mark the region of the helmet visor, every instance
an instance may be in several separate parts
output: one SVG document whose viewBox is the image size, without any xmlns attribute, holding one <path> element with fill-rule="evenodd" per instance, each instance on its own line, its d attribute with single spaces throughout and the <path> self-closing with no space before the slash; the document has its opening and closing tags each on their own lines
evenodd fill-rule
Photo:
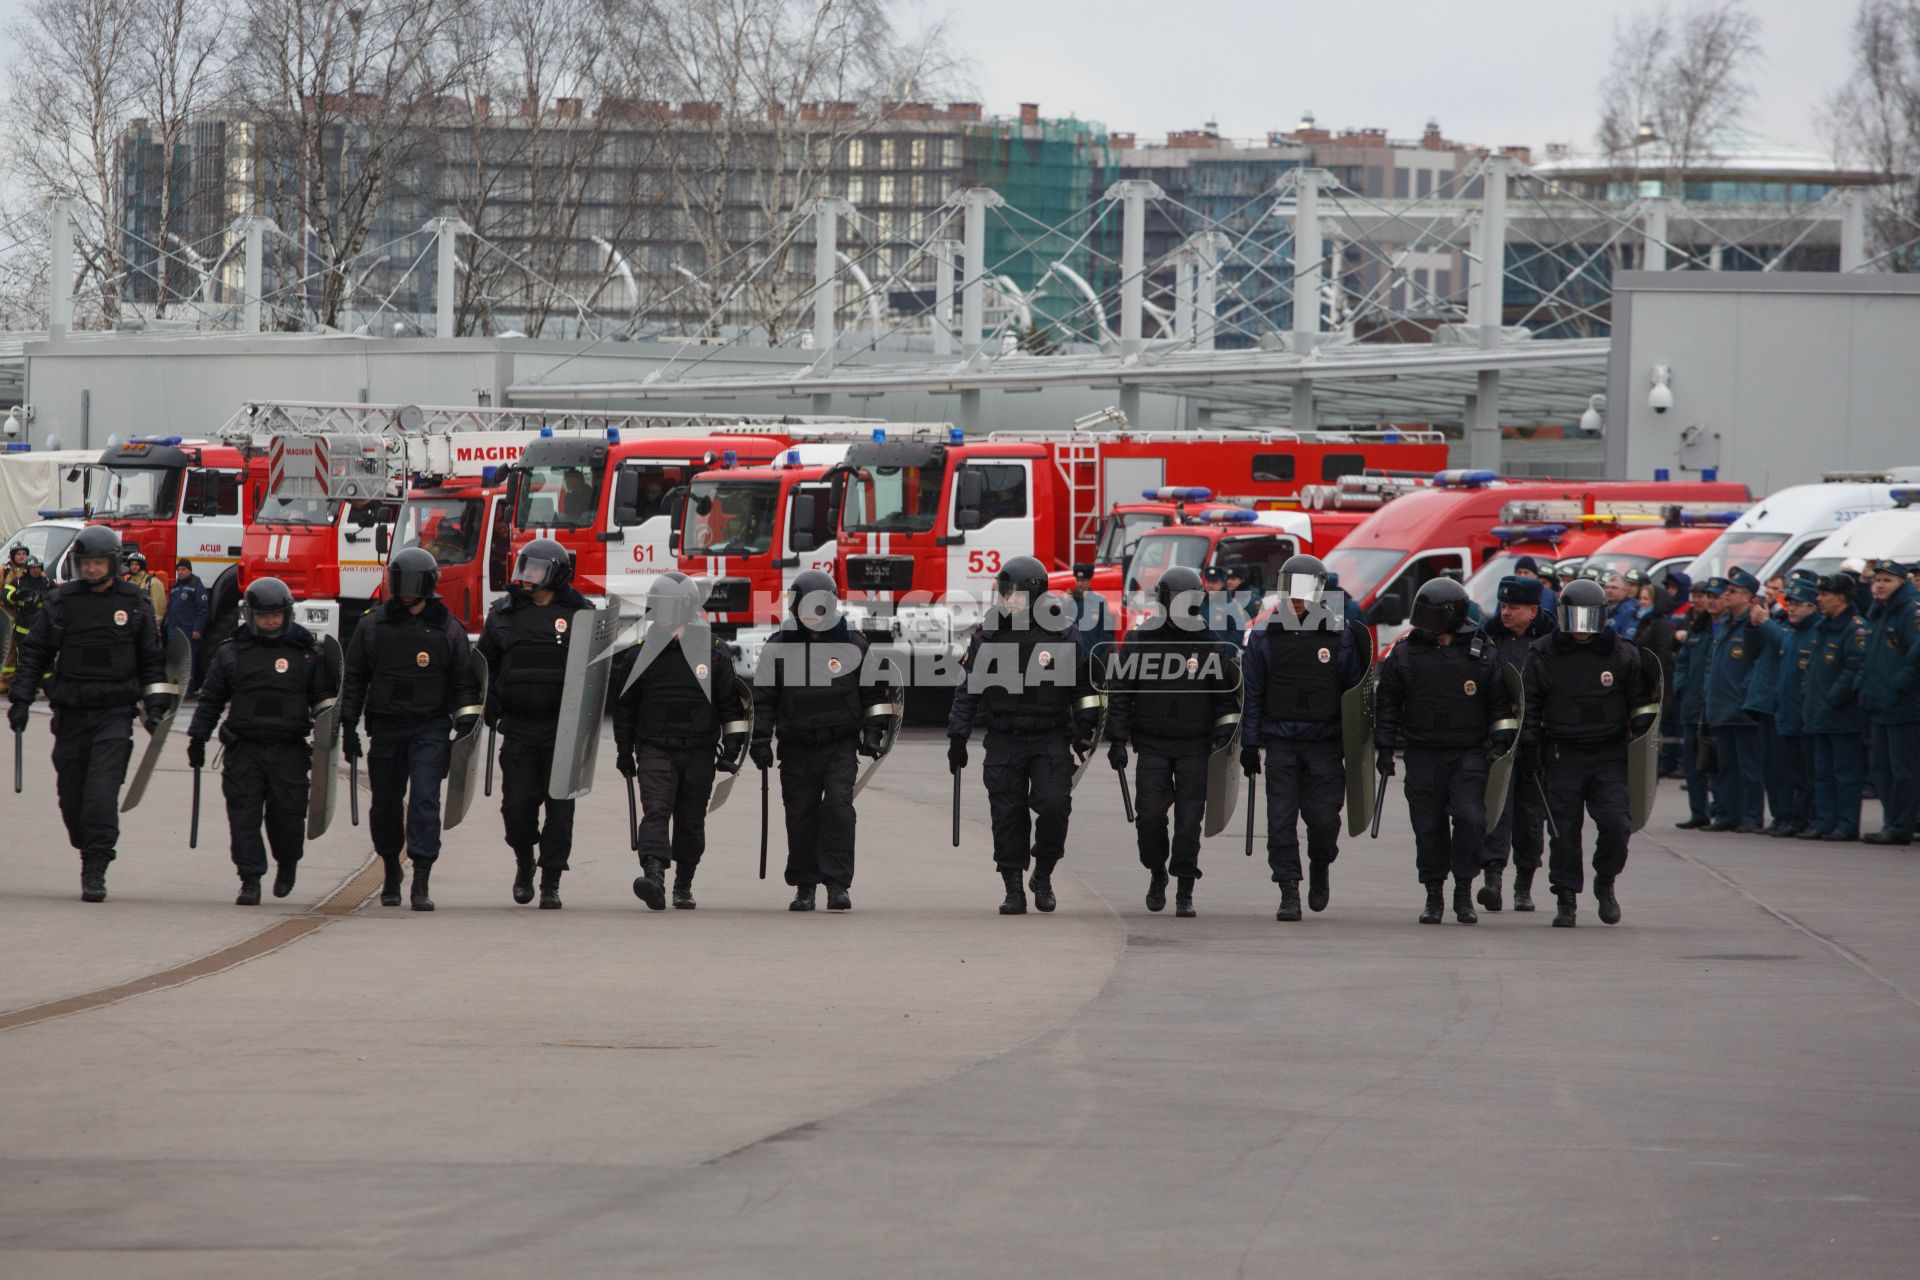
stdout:
<svg viewBox="0 0 1920 1280">
<path fill-rule="evenodd" d="M 1415 629 L 1435 634 L 1451 631 L 1457 624 L 1455 607 L 1448 604 L 1416 600 L 1408 620 Z"/>
<path fill-rule="evenodd" d="M 1560 628 L 1571 633 L 1594 634 L 1603 629 L 1606 610 L 1603 606 L 1585 605 L 1570 605 L 1563 602 L 1558 610 Z"/>
<path fill-rule="evenodd" d="M 403 569 L 390 570 L 391 589 L 396 596 L 404 598 L 420 598 L 432 595 L 437 575 L 433 570 Z"/>
<path fill-rule="evenodd" d="M 511 580 L 513 584 L 533 589 L 549 586 L 558 580 L 557 565 L 550 557 L 523 551 L 516 562 Z"/>
<path fill-rule="evenodd" d="M 1291 601 L 1298 601 L 1310 604 L 1317 603 L 1325 593 L 1325 584 L 1323 579 L 1316 575 L 1310 574 L 1291 573 L 1284 575 L 1283 584 L 1286 598 Z"/>
<path fill-rule="evenodd" d="M 831 628 L 838 619 L 838 603 L 832 591 L 824 590 L 806 591 L 797 596 L 793 604 L 793 616 L 800 625 L 812 631 L 823 631 Z"/>
</svg>

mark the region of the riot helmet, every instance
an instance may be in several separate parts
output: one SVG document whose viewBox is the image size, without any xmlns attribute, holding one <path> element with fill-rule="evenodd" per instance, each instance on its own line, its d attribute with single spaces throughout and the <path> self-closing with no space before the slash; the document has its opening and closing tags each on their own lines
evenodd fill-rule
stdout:
<svg viewBox="0 0 1920 1280">
<path fill-rule="evenodd" d="M 244 593 L 242 612 L 243 621 L 249 633 L 256 637 L 280 635 L 285 634 L 291 622 L 291 611 L 294 601 L 291 591 L 280 579 L 273 577 L 262 577 L 251 583 Z M 279 622 L 269 624 L 264 620 L 276 616 Z"/>
<path fill-rule="evenodd" d="M 648 590 L 644 615 L 650 624 L 662 625 L 670 629 L 689 625 L 696 619 L 701 599 L 701 589 L 694 581 L 677 571 L 669 571 L 658 576 Z"/>
<path fill-rule="evenodd" d="M 1281 593 L 1285 599 L 1311 605 L 1317 603 L 1323 596 L 1328 584 L 1328 572 L 1323 562 L 1318 557 L 1298 552 L 1287 559 L 1281 567 L 1280 576 Z"/>
<path fill-rule="evenodd" d="M 1409 620 L 1414 628 L 1430 635 L 1446 634 L 1457 630 L 1468 617 L 1468 596 L 1463 584 L 1450 578 L 1436 577 L 1421 586 L 1415 597 Z"/>
<path fill-rule="evenodd" d="M 820 570 L 808 570 L 796 575 L 789 589 L 789 603 L 791 616 L 802 627 L 810 631 L 821 632 L 831 629 L 839 620 L 839 602 L 835 585 L 830 575 Z"/>
<path fill-rule="evenodd" d="M 1583 578 L 1569 583 L 1559 597 L 1557 621 L 1561 630 L 1573 634 L 1596 634 L 1605 627 L 1609 609 L 1604 590 L 1598 582 Z"/>
<path fill-rule="evenodd" d="M 97 585 L 111 578 L 120 555 L 121 543 L 118 532 L 107 525 L 87 525 L 75 537 L 72 549 L 72 557 L 79 576 L 88 583 Z M 104 564 L 104 571 L 97 576 L 87 574 L 87 565 L 91 562 Z"/>
<path fill-rule="evenodd" d="M 433 555 L 423 547 L 409 547 L 396 552 L 389 561 L 387 568 L 387 586 L 390 597 L 405 600 L 431 598 L 435 593 L 440 569 Z"/>
<path fill-rule="evenodd" d="M 571 554 L 556 539 L 541 537 L 528 543 L 516 558 L 509 585 L 530 592 L 543 589 L 558 592 L 571 582 L 573 569 Z"/>
<path fill-rule="evenodd" d="M 1205 622 L 1206 595 L 1204 584 L 1198 572 L 1190 567 L 1175 565 L 1165 570 L 1155 584 L 1154 593 L 1156 602 L 1172 625 L 1189 630 L 1199 629 Z"/>
</svg>

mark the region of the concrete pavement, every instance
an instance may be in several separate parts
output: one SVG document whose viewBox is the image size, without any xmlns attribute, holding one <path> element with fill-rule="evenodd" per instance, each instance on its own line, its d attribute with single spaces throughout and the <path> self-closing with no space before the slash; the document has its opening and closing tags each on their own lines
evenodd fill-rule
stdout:
<svg viewBox="0 0 1920 1280">
<path fill-rule="evenodd" d="M 999 918 L 976 768 L 968 773 L 965 848 L 947 847 L 948 785 L 937 736 L 913 738 L 862 797 L 860 872 L 851 916 L 785 913 L 775 813 L 773 878 L 753 879 L 758 794 L 746 783 L 713 823 L 697 912 L 648 913 L 631 895 L 624 804 L 610 772 L 587 802 L 560 914 L 510 904 L 511 861 L 490 806 L 449 837 L 431 916 L 368 905 L 219 974 L 0 1035 L 0 1275 L 58 1276 L 932 1275 L 1908 1276 L 1920 1172 L 1920 852 L 1674 832 L 1683 797 L 1671 788 L 1621 881 L 1624 924 L 1550 930 L 1550 910 L 1423 929 L 1403 803 L 1394 792 L 1380 841 L 1345 841 L 1329 912 L 1279 926 L 1263 861 L 1243 859 L 1237 832 L 1208 844 L 1197 921 L 1149 914 L 1113 780 L 1099 763 L 1081 787 L 1057 914 Z M 136 979 L 301 918 L 364 863 L 364 835 L 342 824 L 312 851 L 293 899 L 237 909 L 217 806 L 203 813 L 201 850 L 184 849 L 184 771 L 141 806 L 102 907 L 80 904 L 42 749 L 30 760 L 29 797 L 7 800 L 0 870 L 0 1012 Z"/>
</svg>

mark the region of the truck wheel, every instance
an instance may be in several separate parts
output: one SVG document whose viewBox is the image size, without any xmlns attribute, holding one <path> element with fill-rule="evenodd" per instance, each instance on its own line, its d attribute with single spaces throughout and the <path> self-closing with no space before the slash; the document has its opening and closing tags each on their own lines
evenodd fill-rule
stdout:
<svg viewBox="0 0 1920 1280">
<path fill-rule="evenodd" d="M 913 687 L 906 690 L 905 719 L 908 724 L 945 726 L 951 713 L 953 694 L 952 688 L 929 688 Z"/>
</svg>

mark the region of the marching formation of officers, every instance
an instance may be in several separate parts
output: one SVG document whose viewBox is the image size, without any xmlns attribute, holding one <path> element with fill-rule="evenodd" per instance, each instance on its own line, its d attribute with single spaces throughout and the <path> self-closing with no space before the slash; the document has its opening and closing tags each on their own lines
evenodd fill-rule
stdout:
<svg viewBox="0 0 1920 1280">
<path fill-rule="evenodd" d="M 1054 911 L 1075 786 L 1104 738 L 1148 877 L 1145 906 L 1192 918 L 1202 837 L 1225 829 L 1245 775 L 1247 853 L 1253 852 L 1256 799 L 1264 794 L 1267 861 L 1286 923 L 1327 908 L 1341 835 L 1377 830 L 1387 783 L 1402 767 L 1425 924 L 1443 922 L 1448 878 L 1457 922 L 1502 909 L 1509 859 L 1515 911 L 1528 911 L 1544 851 L 1557 926 L 1574 926 L 1586 882 L 1585 819 L 1593 819 L 1593 891 L 1603 923 L 1621 920 L 1616 883 L 1652 802 L 1663 695 L 1677 704 L 1693 777 L 1691 826 L 1758 831 L 1770 765 L 1797 781 L 1775 804 L 1776 832 L 1854 839 L 1867 737 L 1888 819 L 1880 842 L 1910 842 L 1920 737 L 1918 600 L 1902 565 L 1880 566 L 1870 622 L 1855 615 L 1858 580 L 1845 575 L 1793 583 L 1780 617 L 1755 600 L 1758 584 L 1739 570 L 1700 585 L 1669 690 L 1669 649 L 1622 635 L 1619 605 L 1598 581 L 1570 580 L 1548 612 L 1536 577 L 1502 579 L 1497 613 L 1476 622 L 1460 582 L 1439 576 L 1417 592 L 1409 633 L 1375 669 L 1373 640 L 1314 557 L 1296 554 L 1281 568 L 1278 603 L 1239 642 L 1218 630 L 1206 582 L 1192 568 L 1170 567 L 1155 584 L 1156 609 L 1121 642 L 1081 635 L 1085 599 L 1048 592 L 1046 567 L 1028 556 L 1010 558 L 965 655 L 947 731 L 956 816 L 974 728 L 984 729 L 982 766 L 1004 914 Z M 382 904 L 400 905 L 407 857 L 411 908 L 426 912 L 443 830 L 469 810 L 480 730 L 501 739 L 502 812 L 519 904 L 557 909 L 603 708 L 612 706 L 617 769 L 628 785 L 636 896 L 652 910 L 691 909 L 707 819 L 749 760 L 762 774 L 764 876 L 766 777 L 779 767 L 793 911 L 851 908 L 858 792 L 899 736 L 904 681 L 889 657 L 848 624 L 827 574 L 800 573 L 749 684 L 705 621 L 699 583 L 666 573 L 648 591 L 641 643 L 616 654 L 611 627 L 573 587 L 570 554 L 544 538 L 524 548 L 476 646 L 437 596 L 438 564 L 422 547 L 393 554 L 384 601 L 359 622 L 346 653 L 295 623 L 292 592 L 270 577 L 247 587 L 239 627 L 211 653 L 187 738 L 196 788 L 216 736 L 240 905 L 258 904 L 271 853 L 277 898 L 292 891 L 304 843 L 324 830 L 332 810 L 335 752 L 369 771 L 371 838 L 383 865 Z M 138 714 L 150 733 L 124 807 L 142 794 L 192 668 L 186 634 L 159 639 L 150 592 L 126 580 L 116 533 L 89 525 L 73 544 L 79 577 L 21 608 L 9 721 L 20 735 L 43 688 L 51 701 L 60 810 L 82 862 L 83 899 L 104 901 Z"/>
</svg>

